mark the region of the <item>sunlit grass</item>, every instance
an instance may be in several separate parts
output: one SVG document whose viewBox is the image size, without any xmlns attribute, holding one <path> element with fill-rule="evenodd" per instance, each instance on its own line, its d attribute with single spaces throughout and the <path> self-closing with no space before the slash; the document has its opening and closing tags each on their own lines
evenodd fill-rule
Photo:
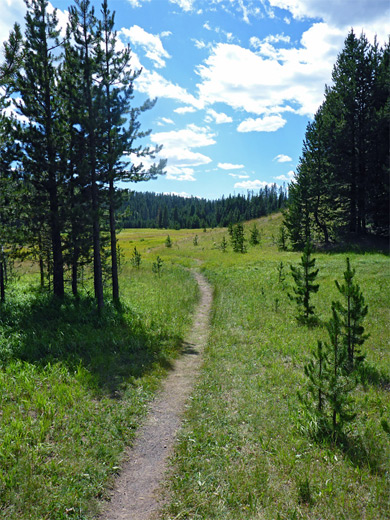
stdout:
<svg viewBox="0 0 390 520">
<path fill-rule="evenodd" d="M 240 520 L 269 519 L 377 519 L 390 518 L 390 440 L 380 423 L 384 419 L 390 422 L 389 386 L 390 258 L 381 254 L 348 254 L 369 308 L 365 326 L 370 335 L 364 346 L 372 381 L 355 392 L 357 416 L 347 436 L 349 444 L 335 447 L 328 443 L 318 444 L 311 439 L 296 393 L 304 383 L 303 367 L 318 339 L 328 339 L 322 324 L 330 317 L 330 304 L 339 295 L 333 280 L 342 278 L 347 254 L 315 253 L 320 289 L 313 299 L 320 325 L 309 329 L 296 323 L 296 310 L 287 295 L 291 282 L 289 263 L 299 263 L 300 253 L 278 251 L 275 243 L 282 215 L 274 215 L 256 221 L 261 231 L 261 245 L 249 248 L 246 254 L 233 253 L 230 243 L 225 254 L 219 249 L 223 235 L 229 241 L 227 229 L 171 230 L 122 230 L 118 236 L 122 252 L 120 287 L 122 305 L 119 309 L 110 304 L 110 286 L 106 285 L 106 308 L 99 318 L 86 275 L 85 289 L 78 304 L 69 295 L 61 305 L 46 294 L 39 292 L 36 265 L 24 263 L 17 272 L 26 272 L 8 291 L 0 316 L 1 404 L 0 429 L 0 518 L 6 520 L 91 519 L 113 476 L 117 473 L 123 447 L 131 441 L 149 402 L 176 354 L 191 322 L 191 312 L 198 298 L 198 290 L 188 268 L 201 268 L 213 286 L 214 296 L 210 337 L 198 386 L 192 398 L 173 463 L 170 502 L 164 513 L 164 519 Z M 139 270 L 130 264 L 134 246 L 142 254 Z M 163 261 L 160 277 L 151 269 L 158 255 Z M 278 266 L 283 262 L 284 282 L 279 281 Z M 164 246 L 168 233 L 173 247 Z"/>
</svg>

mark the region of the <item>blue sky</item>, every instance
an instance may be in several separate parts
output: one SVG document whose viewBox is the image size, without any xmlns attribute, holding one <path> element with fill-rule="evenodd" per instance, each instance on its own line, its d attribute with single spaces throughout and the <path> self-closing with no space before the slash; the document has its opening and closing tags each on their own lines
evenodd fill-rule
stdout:
<svg viewBox="0 0 390 520">
<path fill-rule="evenodd" d="M 116 12 L 116 27 L 121 44 L 131 44 L 133 68 L 143 67 L 143 71 L 136 84 L 135 104 L 140 104 L 147 98 L 159 98 L 154 108 L 141 117 L 142 128 L 152 130 L 148 143 L 164 145 L 160 156 L 168 159 L 166 175 L 150 182 L 127 185 L 132 189 L 213 198 L 260 189 L 267 184 L 288 182 L 292 177 L 300 156 L 306 125 L 322 101 L 325 84 L 331 84 L 332 67 L 352 26 L 358 35 L 363 30 L 371 42 L 377 34 L 380 43 L 384 43 L 390 33 L 390 1 L 384 0 L 109 0 L 110 9 Z M 6 39 L 14 20 L 22 23 L 25 10 L 23 0 L 0 0 L 1 11 L 0 40 Z M 51 0 L 58 12 L 60 23 L 65 27 L 69 0 Z M 100 0 L 92 2 L 99 10 Z"/>
</svg>

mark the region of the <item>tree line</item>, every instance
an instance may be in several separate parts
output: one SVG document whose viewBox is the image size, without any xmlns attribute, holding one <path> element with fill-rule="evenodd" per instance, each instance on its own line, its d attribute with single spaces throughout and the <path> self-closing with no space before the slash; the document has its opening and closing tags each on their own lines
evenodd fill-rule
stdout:
<svg viewBox="0 0 390 520">
<path fill-rule="evenodd" d="M 358 236 L 369 232 L 389 236 L 389 175 L 390 171 L 389 152 L 390 83 L 390 42 L 381 48 L 377 42 L 370 44 L 364 34 L 357 38 L 352 29 L 338 58 L 332 73 L 333 86 L 325 88 L 325 98 L 311 122 L 307 126 L 302 152 L 295 179 L 289 186 L 289 207 L 285 214 L 284 222 L 294 249 L 302 249 L 308 239 L 326 243 L 336 241 L 347 234 Z"/>
<path fill-rule="evenodd" d="M 247 220 L 261 217 L 284 208 L 288 199 L 288 190 L 284 187 L 279 187 L 275 184 L 261 189 L 256 193 L 252 191 L 246 195 L 231 195 L 215 200 L 193 197 L 186 198 L 181 196 L 170 194 L 158 194 L 150 192 L 136 192 L 128 190 L 123 190 L 119 192 L 120 204 L 118 212 L 118 219 L 122 227 L 137 228 L 195 229 L 209 227 L 223 227 Z"/>
<path fill-rule="evenodd" d="M 165 164 L 162 160 L 147 169 L 141 162 L 144 157 L 154 158 L 161 148 L 140 147 L 137 140 L 150 134 L 141 130 L 139 118 L 144 111 L 153 107 L 155 101 L 148 100 L 140 107 L 132 107 L 134 81 L 142 71 L 131 68 L 131 48 L 120 45 L 114 27 L 114 14 L 109 9 L 107 0 L 103 0 L 99 17 L 88 0 L 77 0 L 70 6 L 66 33 L 61 33 L 56 13 L 46 0 L 25 0 L 27 6 L 24 34 L 16 23 L 4 47 L 4 60 L 0 67 L 0 283 L 4 295 L 3 283 L 7 254 L 17 249 L 33 255 L 39 262 L 42 285 L 51 280 L 54 296 L 63 297 L 66 274 L 70 276 L 73 294 L 77 297 L 80 272 L 84 265 L 93 265 L 94 287 L 98 308 L 103 308 L 103 274 L 108 249 L 110 260 L 107 270 L 111 278 L 113 300 L 119 300 L 117 244 L 116 235 L 116 182 L 148 180 L 163 172 Z"/>
</svg>

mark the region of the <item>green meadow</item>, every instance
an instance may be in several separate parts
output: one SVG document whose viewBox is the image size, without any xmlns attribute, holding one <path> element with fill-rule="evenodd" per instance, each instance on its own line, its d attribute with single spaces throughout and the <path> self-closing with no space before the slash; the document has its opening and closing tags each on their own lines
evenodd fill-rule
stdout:
<svg viewBox="0 0 390 520">
<path fill-rule="evenodd" d="M 247 253 L 222 252 L 220 246 L 224 235 L 229 242 L 228 230 L 123 230 L 118 237 L 121 248 L 121 307 L 109 304 L 109 286 L 104 312 L 98 317 L 87 279 L 82 297 L 77 301 L 68 296 L 61 303 L 38 290 L 39 280 L 31 265 L 22 265 L 7 291 L 7 300 L 0 309 L 1 410 L 0 423 L 0 518 L 10 520 L 94 519 L 119 468 L 124 446 L 129 445 L 151 399 L 180 349 L 182 341 L 191 324 L 191 315 L 200 294 L 189 269 L 201 269 L 213 287 L 214 300 L 210 322 L 210 335 L 198 384 L 190 400 L 165 489 L 167 503 L 162 514 L 163 520 L 194 519 L 205 520 L 390 519 L 390 434 L 382 424 L 390 424 L 390 263 L 388 254 L 356 248 L 344 251 L 315 252 L 319 291 L 312 298 L 319 324 L 310 328 L 296 322 L 296 307 L 288 297 L 292 284 L 289 265 L 299 263 L 300 253 L 278 251 L 276 240 L 282 215 L 273 215 L 256 221 L 261 233 L 260 245 L 248 246 Z M 321 442 L 310 436 L 311 427 L 296 394 L 307 384 L 303 369 L 318 341 L 328 339 L 324 324 L 330 318 L 332 301 L 340 298 L 334 280 L 342 280 L 348 256 L 369 308 L 364 324 L 369 337 L 362 347 L 366 355 L 367 379 L 353 391 L 356 418 L 346 426 L 345 439 L 336 445 L 324 438 Z M 131 265 L 134 247 L 142 255 L 139 269 Z M 156 272 L 157 256 L 162 260 L 160 272 Z M 247 237 L 252 223 L 245 223 Z M 173 245 L 165 247 L 168 234 Z"/>
</svg>

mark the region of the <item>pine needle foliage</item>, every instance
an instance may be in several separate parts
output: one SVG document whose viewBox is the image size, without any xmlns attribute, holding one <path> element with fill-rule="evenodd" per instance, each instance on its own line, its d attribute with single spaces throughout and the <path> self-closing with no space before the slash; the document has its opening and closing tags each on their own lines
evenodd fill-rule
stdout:
<svg viewBox="0 0 390 520">
<path fill-rule="evenodd" d="M 336 279 L 335 283 L 337 288 L 343 298 L 343 302 L 334 302 L 333 305 L 340 317 L 342 330 L 342 339 L 344 347 L 347 353 L 347 357 L 345 367 L 348 373 L 360 367 L 365 359 L 365 355 L 361 352 L 360 348 L 368 337 L 364 332 L 363 321 L 368 312 L 368 307 L 365 303 L 364 297 L 358 284 L 354 282 L 355 270 L 351 268 L 349 257 L 346 260 L 347 267 L 344 273 L 344 283 L 340 284 Z"/>
<path fill-rule="evenodd" d="M 308 379 L 307 389 L 309 395 L 303 396 L 299 395 L 301 401 L 309 411 L 311 416 L 315 418 L 315 429 L 312 433 L 318 438 L 330 437 L 334 443 L 344 434 L 345 425 L 355 418 L 354 404 L 351 394 L 357 384 L 357 380 L 354 374 L 348 374 L 345 370 L 348 354 L 342 338 L 342 325 L 339 314 L 332 304 L 332 316 L 327 325 L 327 329 L 329 337 L 329 342 L 323 342 L 319 341 L 310 361 L 304 366 L 304 372 Z"/>
<path fill-rule="evenodd" d="M 249 241 L 250 245 L 255 246 L 260 244 L 261 237 L 260 232 L 255 222 L 253 225 L 250 229 L 250 237 Z"/>
<path fill-rule="evenodd" d="M 315 284 L 314 282 L 318 274 L 318 269 L 314 270 L 316 259 L 311 257 L 313 251 L 313 247 L 310 241 L 307 241 L 301 258 L 301 262 L 299 266 L 290 265 L 292 276 L 296 285 L 293 288 L 294 295 L 288 294 L 289 298 L 297 303 L 298 313 L 296 317 L 299 322 L 309 324 L 314 322 L 314 313 L 315 307 L 310 303 L 311 294 L 317 293 L 319 288 L 319 284 Z"/>
<path fill-rule="evenodd" d="M 239 223 L 234 226 L 233 227 L 231 233 L 231 241 L 233 249 L 234 252 L 245 253 L 247 251 L 245 243 L 246 243 L 246 239 L 244 233 L 244 228 L 242 223 Z M 229 232 L 230 234 L 230 229 Z"/>
</svg>

